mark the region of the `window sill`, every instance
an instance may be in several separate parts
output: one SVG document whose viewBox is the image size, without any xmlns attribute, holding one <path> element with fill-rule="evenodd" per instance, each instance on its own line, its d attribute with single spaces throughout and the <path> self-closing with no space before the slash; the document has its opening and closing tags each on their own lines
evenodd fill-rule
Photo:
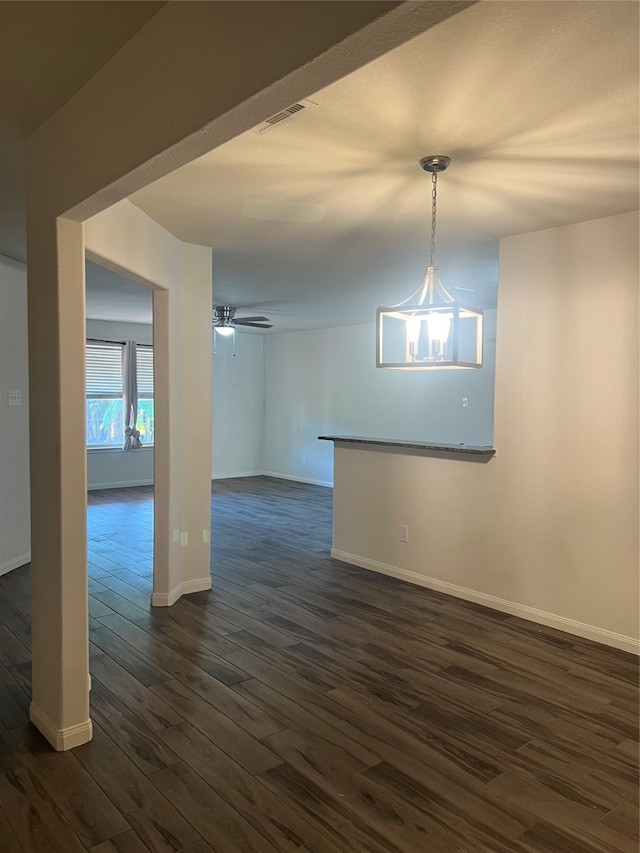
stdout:
<svg viewBox="0 0 640 853">
<path fill-rule="evenodd" d="M 98 452 L 103 453 L 112 453 L 116 452 L 123 453 L 127 453 L 145 451 L 154 450 L 154 444 L 145 444 L 140 448 L 130 451 L 124 451 L 122 447 L 104 446 L 94 446 L 86 447 L 87 453 L 94 453 Z"/>
</svg>

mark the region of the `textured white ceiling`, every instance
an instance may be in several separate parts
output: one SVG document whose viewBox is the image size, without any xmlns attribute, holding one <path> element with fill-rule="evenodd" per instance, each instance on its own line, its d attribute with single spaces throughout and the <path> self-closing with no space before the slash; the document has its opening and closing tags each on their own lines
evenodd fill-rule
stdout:
<svg viewBox="0 0 640 853">
<path fill-rule="evenodd" d="M 32 0 L 32 2 L 0 2 L 0 253 L 26 263 L 24 139 L 65 103 L 91 77 L 163 6 L 165 2 L 121 0 L 117 3 L 95 0 L 91 2 L 58 2 L 54 0 Z"/>
<path fill-rule="evenodd" d="M 378 304 L 398 302 L 417 287 L 427 257 L 431 178 L 416 165 L 421 156 L 436 153 L 452 156 L 452 165 L 439 181 L 437 259 L 444 284 L 469 304 L 495 305 L 498 238 L 624 212 L 638 207 L 638 5 L 634 2 L 534 2 L 481 2 L 309 98 L 319 105 L 259 136 L 252 130 L 135 194 L 130 200 L 182 240 L 214 247 L 214 301 L 268 314 L 276 331 L 370 322 Z"/>
</svg>

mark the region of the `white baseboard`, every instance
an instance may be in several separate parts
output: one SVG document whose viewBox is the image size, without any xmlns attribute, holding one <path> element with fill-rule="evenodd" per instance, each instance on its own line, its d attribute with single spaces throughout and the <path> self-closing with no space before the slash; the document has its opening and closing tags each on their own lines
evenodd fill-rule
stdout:
<svg viewBox="0 0 640 853">
<path fill-rule="evenodd" d="M 30 562 L 31 558 L 31 552 L 27 552 L 5 562 L 0 565 L 0 576 L 5 574 Z"/>
<path fill-rule="evenodd" d="M 263 476 L 263 470 L 257 470 L 255 471 L 248 471 L 236 473 L 228 473 L 218 474 L 212 475 L 212 480 L 225 479 L 231 479 L 248 477 Z"/>
<path fill-rule="evenodd" d="M 31 702 L 29 712 L 29 716 L 31 721 L 53 747 L 58 751 L 65 751 L 88 742 L 92 739 L 92 723 L 90 719 L 82 723 L 59 730 L 44 713 Z"/>
<path fill-rule="evenodd" d="M 537 623 L 623 650 L 636 655 L 640 654 L 640 641 L 630 637 L 568 618 L 433 578 L 423 576 L 413 572 L 336 549 L 331 549 L 332 558 L 363 568 L 394 577 L 466 600 Z"/>
<path fill-rule="evenodd" d="M 111 489 L 153 485 L 155 480 L 151 479 L 141 479 L 143 480 L 120 481 L 116 482 L 98 483 L 97 484 L 93 483 L 87 485 L 87 491 L 98 490 Z"/>
<path fill-rule="evenodd" d="M 311 484 L 333 488 L 333 482 L 314 479 L 306 477 L 302 477 L 275 472 L 265 471 L 261 475 L 280 479 Z"/>
<path fill-rule="evenodd" d="M 311 484 L 329 487 L 333 488 L 333 482 L 314 479 L 306 477 L 301 477 L 277 472 L 258 470 L 260 471 L 254 471 L 238 473 L 218 474 L 212 476 L 212 480 L 264 476 L 280 479 Z"/>
<path fill-rule="evenodd" d="M 165 607 L 173 605 L 182 595 L 209 590 L 212 584 L 210 575 L 208 577 L 181 582 L 180 584 L 168 593 L 152 593 L 151 600 L 151 605 L 155 607 Z"/>
</svg>

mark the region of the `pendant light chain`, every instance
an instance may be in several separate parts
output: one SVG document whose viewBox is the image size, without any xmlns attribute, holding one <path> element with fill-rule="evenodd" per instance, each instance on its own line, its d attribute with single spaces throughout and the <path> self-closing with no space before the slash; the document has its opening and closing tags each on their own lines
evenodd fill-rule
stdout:
<svg viewBox="0 0 640 853">
<path fill-rule="evenodd" d="M 431 221 L 430 259 L 429 262 L 429 266 L 433 266 L 433 261 L 435 249 L 436 227 L 436 216 L 437 194 L 437 170 L 432 171 L 432 184 L 431 201 L 432 199 L 431 212 L 432 216 Z"/>
</svg>

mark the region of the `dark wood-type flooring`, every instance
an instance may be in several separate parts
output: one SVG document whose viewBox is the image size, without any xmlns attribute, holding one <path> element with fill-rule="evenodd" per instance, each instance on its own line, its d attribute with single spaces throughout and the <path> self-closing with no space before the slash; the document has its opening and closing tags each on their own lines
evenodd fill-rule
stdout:
<svg viewBox="0 0 640 853">
<path fill-rule="evenodd" d="M 595 853 L 638 853 L 638 671 L 636 658 L 603 646 L 331 560 L 331 490 L 264 478 L 216 481 L 212 501 L 214 590 L 185 597 L 172 608 L 150 609 L 152 496 L 150 488 L 92 492 L 89 499 L 91 648 L 93 743 L 57 755 L 27 721 L 30 686 L 29 567 L 0 578 L 0 850 L 54 853 L 172 851 L 199 853 Z"/>
</svg>

